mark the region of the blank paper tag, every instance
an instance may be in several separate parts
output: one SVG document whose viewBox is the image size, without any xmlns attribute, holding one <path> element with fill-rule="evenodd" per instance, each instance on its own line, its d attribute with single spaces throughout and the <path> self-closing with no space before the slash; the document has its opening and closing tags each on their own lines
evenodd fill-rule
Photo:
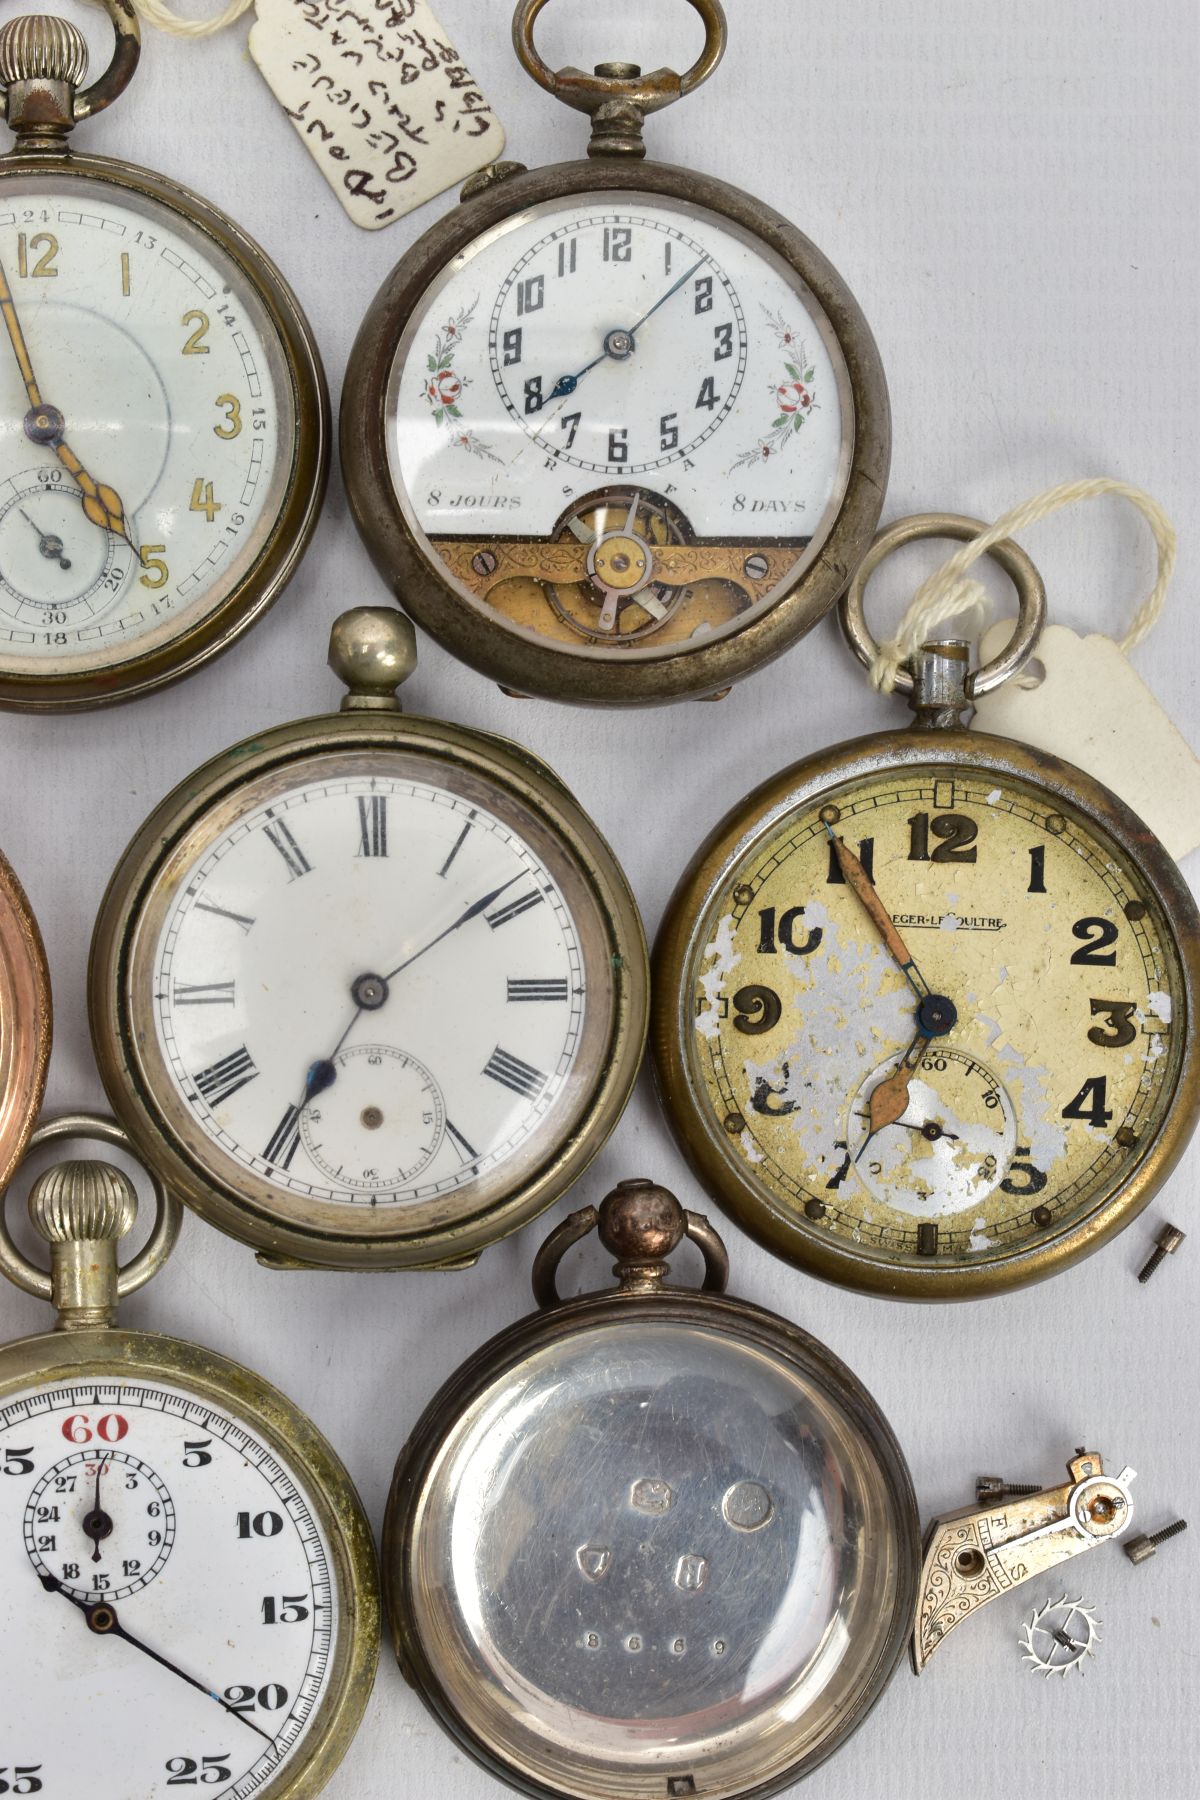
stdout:
<svg viewBox="0 0 1200 1800">
<path fill-rule="evenodd" d="M 1080 636 L 1066 627 L 1050 624 L 1040 637 L 1035 654 L 1046 669 L 1046 680 L 1035 689 L 1021 689 L 1019 676 L 977 702 L 974 723 L 982 730 L 1021 741 L 1073 763 L 1110 788 L 1148 824 L 1177 861 L 1200 845 L 1200 761 L 1114 641 L 1103 635 Z M 997 653 L 1011 637 L 1014 624 L 1010 621 L 989 628 L 981 646 L 982 661 Z"/>
<path fill-rule="evenodd" d="M 315 0 L 256 0 L 257 16 L 249 37 L 250 53 L 348 215 L 365 229 L 380 229 L 499 157 L 504 145 L 504 130 L 426 0 L 360 0 L 353 6 L 315 4 Z"/>
</svg>

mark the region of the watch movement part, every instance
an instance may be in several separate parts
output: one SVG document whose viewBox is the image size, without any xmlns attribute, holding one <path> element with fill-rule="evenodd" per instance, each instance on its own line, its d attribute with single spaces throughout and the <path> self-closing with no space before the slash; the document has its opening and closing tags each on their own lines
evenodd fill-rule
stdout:
<svg viewBox="0 0 1200 1800">
<path fill-rule="evenodd" d="M 1139 1283 L 1144 1284 L 1151 1278 L 1166 1257 L 1177 1252 L 1184 1241 L 1186 1234 L 1176 1227 L 1168 1223 L 1162 1227 L 1158 1235 L 1155 1249 L 1139 1273 L 1138 1277 Z"/>
<path fill-rule="evenodd" d="M 1000 1507 L 966 1508 L 935 1520 L 928 1535 L 912 1642 L 913 1669 L 919 1674 L 934 1651 L 957 1625 L 1001 1594 L 1116 1536 L 1127 1528 L 1134 1512 L 1130 1486 L 1137 1472 L 1126 1466 L 1117 1477 L 1105 1476 L 1100 1455 L 1080 1450 L 1068 1465 L 1070 1481 Z"/>
<path fill-rule="evenodd" d="M 1139 1564 L 1152 1558 L 1157 1552 L 1158 1546 L 1184 1532 L 1187 1528 L 1187 1521 L 1181 1519 L 1151 1534 L 1139 1534 L 1128 1540 L 1123 1546 L 1126 1555 L 1132 1563 Z"/>
</svg>

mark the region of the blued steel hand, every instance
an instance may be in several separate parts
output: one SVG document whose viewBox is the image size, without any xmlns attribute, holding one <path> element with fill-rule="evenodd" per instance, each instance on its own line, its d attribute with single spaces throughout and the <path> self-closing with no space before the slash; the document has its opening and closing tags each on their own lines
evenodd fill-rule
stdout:
<svg viewBox="0 0 1200 1800">
<path fill-rule="evenodd" d="M 555 399 L 564 397 L 573 393 L 584 376 L 601 363 L 613 356 L 608 340 L 615 334 L 611 333 L 606 335 L 604 347 L 599 355 L 573 375 L 565 375 L 559 378 L 552 389 L 539 404 L 538 411 Z M 617 334 L 630 339 L 630 347 L 638 330 L 686 284 L 708 258 L 702 257 L 673 284 L 645 314 L 632 326 Z M 617 360 L 625 360 L 624 355 Z"/>
<path fill-rule="evenodd" d="M 352 987 L 352 994 L 356 995 L 356 1009 L 330 1056 L 312 1063 L 308 1070 L 300 1110 L 334 1083 L 337 1077 L 335 1059 L 364 1011 L 377 1010 L 386 1001 L 389 983 L 444 940 L 483 912 L 505 891 L 523 876 L 518 874 L 475 902 L 446 928 L 384 976 L 367 975 L 359 977 Z M 360 997 L 366 984 L 376 984 L 378 999 L 373 996 L 369 1005 Z"/>
<path fill-rule="evenodd" d="M 114 1607 L 108 1602 L 91 1603 L 72 1593 L 51 1575 L 39 1577 L 46 1592 L 57 1592 L 83 1612 L 90 1630 L 98 1635 L 118 1637 L 208 1697 L 258 1735 L 273 1744 L 274 1738 L 251 1721 L 246 1715 L 199 1679 L 192 1676 L 124 1628 L 120 1623 Z"/>
<path fill-rule="evenodd" d="M 34 370 L 5 270 L 0 262 L 0 308 L 29 402 L 30 411 L 25 420 L 26 435 L 33 441 L 50 447 L 81 488 L 83 511 L 91 522 L 124 538 L 137 555 L 138 551 L 131 536 L 120 497 L 113 488 L 95 481 L 65 441 L 66 421 L 60 410 L 44 401 Z"/>
<path fill-rule="evenodd" d="M 660 299 L 629 329 L 630 335 L 634 335 L 642 326 L 686 284 L 708 258 L 702 257 L 662 295 Z"/>
<path fill-rule="evenodd" d="M 522 878 L 524 871 L 512 877 L 471 905 L 448 927 L 389 972 L 383 979 L 389 982 L 426 954 L 439 943 L 485 911 L 500 895 Z"/>
</svg>

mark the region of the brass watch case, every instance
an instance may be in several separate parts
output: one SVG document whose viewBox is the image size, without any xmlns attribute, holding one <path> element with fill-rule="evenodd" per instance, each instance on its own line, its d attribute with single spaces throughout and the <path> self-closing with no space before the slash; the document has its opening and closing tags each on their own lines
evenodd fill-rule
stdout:
<svg viewBox="0 0 1200 1800">
<path fill-rule="evenodd" d="M 489 1774 L 537 1800 L 561 1800 L 562 1790 L 524 1779 L 498 1747 L 473 1734 L 436 1675 L 415 1628 L 411 1577 L 414 1539 L 422 1524 L 426 1488 L 457 1420 L 483 1392 L 541 1350 L 553 1348 L 574 1332 L 600 1326 L 612 1331 L 617 1356 L 623 1328 L 648 1321 L 677 1323 L 702 1330 L 708 1327 L 751 1347 L 766 1360 L 784 1362 L 827 1388 L 872 1445 L 894 1506 L 900 1544 L 899 1577 L 882 1651 L 855 1699 L 842 1713 L 835 1728 L 777 1779 L 741 1790 L 738 1800 L 765 1800 L 811 1772 L 846 1741 L 880 1698 L 905 1651 L 917 1599 L 921 1557 L 921 1536 L 915 1497 L 903 1452 L 874 1399 L 853 1374 L 825 1345 L 775 1314 L 736 1297 L 668 1288 L 648 1292 L 635 1286 L 581 1296 L 528 1316 L 484 1344 L 452 1375 L 429 1404 L 400 1453 L 389 1494 L 382 1538 L 382 1574 L 385 1605 L 400 1671 L 444 1729 Z"/>
<path fill-rule="evenodd" d="M 517 693 L 582 704 L 646 704 L 712 696 L 781 654 L 814 626 L 836 601 L 869 546 L 881 511 L 890 461 L 891 427 L 886 383 L 874 339 L 853 295 L 827 258 L 786 218 L 732 185 L 684 167 L 612 158 L 583 160 L 527 172 L 518 165 L 497 165 L 494 179 L 419 239 L 384 283 L 365 318 L 350 356 L 341 405 L 340 448 L 351 511 L 378 570 L 413 618 L 457 657 Z M 386 411 L 391 373 L 406 325 L 435 278 L 477 238 L 538 203 L 607 192 L 639 193 L 707 210 L 764 245 L 807 286 L 828 318 L 845 359 L 850 389 L 853 442 L 845 496 L 819 553 L 772 608 L 732 635 L 676 648 L 660 658 L 594 659 L 517 633 L 464 597 L 422 547 L 404 515 L 389 470 Z"/>
<path fill-rule="evenodd" d="M 379 1575 L 373 1537 L 361 1502 L 341 1461 L 310 1420 L 278 1390 L 243 1366 L 200 1345 L 168 1336 L 122 1329 L 101 1328 L 52 1332 L 18 1340 L 0 1348 L 0 1405 L 11 1395 L 32 1386 L 73 1381 L 159 1381 L 180 1385 L 219 1408 L 241 1412 L 264 1439 L 301 1472 L 329 1547 L 343 1607 L 338 1640 L 331 1658 L 327 1690 L 303 1744 L 284 1771 L 260 1790 L 262 1800 L 309 1800 L 325 1786 L 350 1746 L 370 1696 L 377 1668 L 380 1637 Z"/>
<path fill-rule="evenodd" d="M 645 937 L 635 900 L 607 843 L 555 774 L 541 760 L 506 740 L 453 724 L 388 712 L 364 711 L 326 715 L 283 725 L 227 750 L 194 773 L 152 812 L 123 854 L 102 903 L 92 943 L 89 972 L 89 1007 L 95 1056 L 110 1103 L 140 1154 L 206 1222 L 251 1245 L 272 1266 L 381 1269 L 468 1266 L 490 1244 L 518 1229 L 554 1202 L 581 1174 L 616 1125 L 640 1068 L 648 1025 L 649 975 Z M 130 941 L 176 846 L 199 819 L 235 794 L 243 784 L 323 751 L 408 752 L 487 779 L 537 814 L 563 846 L 596 904 L 613 972 L 613 999 L 607 1049 L 588 1103 L 569 1132 L 525 1182 L 469 1219 L 413 1232 L 376 1215 L 376 1230 L 327 1229 L 317 1223 L 283 1223 L 217 1177 L 185 1143 L 177 1126 L 183 1107 L 176 1097 L 152 1092 L 142 1072 L 137 1033 L 147 1029 L 149 1014 L 135 1018 L 127 990 Z"/>
<path fill-rule="evenodd" d="M 27 712 L 68 711 L 114 704 L 160 689 L 192 673 L 233 645 L 274 603 L 296 571 L 320 518 L 328 478 L 331 437 L 330 404 L 325 374 L 313 333 L 296 297 L 273 262 L 257 244 L 218 208 L 172 179 L 123 160 L 87 154 L 60 145 L 53 148 L 16 147 L 0 158 L 0 204 L 9 188 L 72 178 L 90 181 L 137 196 L 175 214 L 212 242 L 216 256 L 232 261 L 257 296 L 278 339 L 290 380 L 295 423 L 290 472 L 282 508 L 256 562 L 218 608 L 154 649 L 100 670 L 87 668 L 82 657 L 78 668 L 49 678 L 30 668 L 6 667 L 0 656 L 0 707 Z"/>
<path fill-rule="evenodd" d="M 6 1187 L 24 1152 L 40 1110 L 50 1056 L 52 1035 L 50 983 L 44 948 L 35 918 L 19 881 L 5 858 L 0 853 L 0 1193 Z"/>
<path fill-rule="evenodd" d="M 1200 915 L 1180 871 L 1150 829 L 1107 788 L 1070 764 L 1014 741 L 964 729 L 909 730 L 857 738 L 783 770 L 734 808 L 704 842 L 673 894 L 658 934 L 653 957 L 652 1054 L 658 1091 L 677 1142 L 701 1183 L 750 1236 L 782 1259 L 833 1283 L 892 1298 L 924 1301 L 986 1297 L 1051 1277 L 1110 1241 L 1146 1208 L 1182 1157 L 1200 1115 L 1200 1048 L 1195 1031 L 1200 983 Z M 1171 1029 L 1183 1046 L 1174 1093 L 1163 1123 L 1106 1189 L 1095 1193 L 1085 1218 L 1025 1249 L 980 1260 L 974 1267 L 886 1261 L 810 1226 L 794 1212 L 751 1187 L 701 1094 L 690 1067 L 692 992 L 688 980 L 698 949 L 699 926 L 736 865 L 757 839 L 775 829 L 789 812 L 835 796 L 840 785 L 891 770 L 956 764 L 1026 780 L 1068 803 L 1137 865 L 1177 951 L 1184 989 L 1183 1015 Z"/>
</svg>

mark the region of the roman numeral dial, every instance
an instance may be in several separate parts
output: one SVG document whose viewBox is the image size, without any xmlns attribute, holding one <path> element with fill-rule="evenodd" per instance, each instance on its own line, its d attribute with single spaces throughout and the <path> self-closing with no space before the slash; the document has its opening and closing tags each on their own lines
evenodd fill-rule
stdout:
<svg viewBox="0 0 1200 1800">
<path fill-rule="evenodd" d="M 508 1179 L 507 1170 L 542 1160 L 584 1043 L 593 982 L 605 1001 L 611 969 L 595 922 L 564 897 L 581 891 L 563 851 L 535 853 L 514 822 L 467 795 L 364 765 L 361 753 L 352 770 L 273 787 L 215 834 L 187 871 L 160 932 L 154 963 L 155 1039 L 199 1156 L 221 1157 L 260 1190 L 357 1210 L 440 1203 L 446 1194 Z M 603 1031 L 586 1052 L 598 1070 L 604 1055 Z"/>
</svg>

